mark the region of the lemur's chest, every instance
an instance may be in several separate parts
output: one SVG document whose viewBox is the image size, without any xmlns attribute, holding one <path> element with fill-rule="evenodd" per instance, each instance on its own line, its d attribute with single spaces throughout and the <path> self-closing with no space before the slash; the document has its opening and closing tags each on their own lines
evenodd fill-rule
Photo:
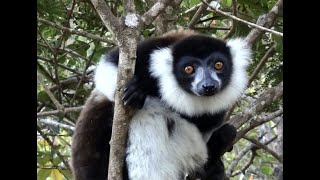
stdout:
<svg viewBox="0 0 320 180">
<path fill-rule="evenodd" d="M 160 180 L 167 179 L 174 180 L 179 179 L 187 173 L 200 170 L 207 160 L 208 155 L 206 145 L 200 132 L 197 127 L 193 124 L 180 117 L 180 115 L 167 109 L 156 99 L 147 99 L 145 106 L 135 114 L 131 121 L 129 132 L 126 154 L 126 161 L 128 168 L 128 173 L 131 180 L 143 180 L 147 179 Z"/>
</svg>

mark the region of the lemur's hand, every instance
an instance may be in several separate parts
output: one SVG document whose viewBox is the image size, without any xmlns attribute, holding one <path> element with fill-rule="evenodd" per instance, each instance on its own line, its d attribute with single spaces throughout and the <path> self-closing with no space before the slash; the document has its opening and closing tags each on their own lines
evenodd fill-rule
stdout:
<svg viewBox="0 0 320 180">
<path fill-rule="evenodd" d="M 139 79 L 135 77 L 133 79 L 128 82 L 125 86 L 124 93 L 122 100 L 126 106 L 130 106 L 134 108 L 141 109 L 143 106 L 146 98 L 146 94 L 144 93 L 143 92 L 141 85 L 142 84 L 141 81 L 137 80 Z"/>
</svg>

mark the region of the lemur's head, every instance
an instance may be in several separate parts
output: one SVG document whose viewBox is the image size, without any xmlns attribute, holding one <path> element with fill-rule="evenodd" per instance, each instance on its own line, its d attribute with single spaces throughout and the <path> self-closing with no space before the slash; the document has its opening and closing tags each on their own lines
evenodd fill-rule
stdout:
<svg viewBox="0 0 320 180">
<path fill-rule="evenodd" d="M 176 42 L 168 48 L 164 48 L 156 51 L 151 55 L 151 69 L 153 76 L 159 78 L 160 86 L 160 92 L 163 101 L 179 111 L 192 115 L 207 113 L 214 113 L 227 108 L 233 104 L 245 90 L 247 83 L 247 77 L 246 70 L 250 57 L 251 53 L 244 40 L 240 38 L 233 39 L 226 42 L 212 37 L 201 35 L 193 35 Z"/>
<path fill-rule="evenodd" d="M 224 89 L 230 81 L 232 70 L 233 65 L 231 53 L 229 47 L 227 47 L 226 43 L 220 40 L 206 37 L 207 36 L 192 36 L 177 43 L 172 46 L 173 64 L 173 72 L 178 83 L 180 87 L 187 92 L 197 96 L 212 96 L 218 93 Z"/>
</svg>

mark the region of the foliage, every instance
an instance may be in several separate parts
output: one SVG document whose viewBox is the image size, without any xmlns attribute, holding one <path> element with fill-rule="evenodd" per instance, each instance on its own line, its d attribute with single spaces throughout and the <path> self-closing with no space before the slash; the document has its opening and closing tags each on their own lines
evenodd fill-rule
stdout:
<svg viewBox="0 0 320 180">
<path fill-rule="evenodd" d="M 89 1 L 59 0 L 54 1 L 46 0 L 37 0 L 38 11 L 37 62 L 37 71 L 42 76 L 46 86 L 53 94 L 59 103 L 65 108 L 82 106 L 93 87 L 93 70 L 101 55 L 113 47 L 115 45 L 56 28 L 40 20 L 46 20 L 68 28 L 102 37 L 111 41 L 112 37 L 105 27 Z M 59 113 L 47 116 L 38 115 L 44 112 L 57 110 L 56 106 L 48 95 L 43 85 L 37 84 L 38 124 L 42 131 L 53 143 L 53 148 L 38 132 L 37 145 L 37 172 L 39 180 L 45 180 L 52 179 L 59 180 L 72 178 L 70 170 L 57 155 L 57 150 L 66 161 L 70 161 L 70 142 L 73 131 L 40 121 L 44 119 L 74 127 L 80 111 L 63 114 Z M 235 115 L 243 111 L 268 88 L 273 87 L 282 82 L 283 65 L 282 38 L 269 33 L 263 33 L 262 37 L 253 46 L 254 58 L 248 71 L 249 76 L 253 72 L 260 61 L 270 47 L 275 46 L 275 53 L 270 57 L 248 89 L 242 101 L 238 103 L 233 113 Z M 259 148 L 249 151 L 232 170 L 231 179 L 248 179 L 252 177 L 260 179 L 275 179 L 274 168 L 280 164 L 273 156 Z M 232 24 L 232 19 L 207 10 L 202 15 L 195 27 L 199 32 L 222 38 L 228 34 L 229 30 L 220 30 L 219 28 L 230 28 Z M 255 23 L 259 16 L 268 12 L 276 2 L 275 0 L 238 0 L 236 7 L 238 17 L 247 21 Z M 282 132 L 277 126 L 277 121 L 273 120 L 249 131 L 246 136 L 261 140 L 268 140 Z M 196 11 L 185 12 L 201 2 L 200 0 L 183 0 L 177 13 L 177 26 L 187 27 Z M 239 152 L 251 144 L 247 140 L 241 139 L 234 146 L 233 151 L 225 154 L 224 158 L 227 171 L 232 162 L 238 157 Z M 251 29 L 248 25 L 241 23 L 236 23 L 235 30 L 232 36 L 247 36 Z M 123 10 L 121 1 L 106 1 L 116 15 L 120 16 Z M 265 108 L 264 113 L 270 113 L 282 108 L 282 100 L 274 101 L 271 106 Z M 226 12 L 232 12 L 232 0 L 221 0 L 219 9 Z M 136 8 L 140 15 L 151 7 L 142 1 L 136 0 Z M 142 38 L 147 38 L 154 35 L 156 24 L 152 24 L 141 34 Z M 250 160 L 254 151 L 256 153 L 253 161 L 246 171 L 233 176 L 235 172 L 243 169 Z M 282 18 L 280 17 L 275 21 L 274 30 L 282 32 Z M 268 147 L 275 150 L 278 143 L 272 143 Z M 259 118 L 262 114 L 256 114 L 250 122 Z M 242 126 L 240 130 L 246 127 L 251 123 L 247 123 Z"/>
</svg>

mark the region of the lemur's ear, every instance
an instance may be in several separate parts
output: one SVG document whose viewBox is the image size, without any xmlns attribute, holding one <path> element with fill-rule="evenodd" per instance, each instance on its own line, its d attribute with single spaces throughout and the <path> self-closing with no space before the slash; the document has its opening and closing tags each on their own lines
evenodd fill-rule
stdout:
<svg viewBox="0 0 320 180">
<path fill-rule="evenodd" d="M 234 64 L 239 67 L 245 67 L 250 63 L 251 59 L 251 49 L 248 44 L 246 40 L 243 38 L 238 38 L 235 38 L 227 40 L 227 46 L 230 47 L 230 51 L 232 56 L 233 65 Z"/>
</svg>

